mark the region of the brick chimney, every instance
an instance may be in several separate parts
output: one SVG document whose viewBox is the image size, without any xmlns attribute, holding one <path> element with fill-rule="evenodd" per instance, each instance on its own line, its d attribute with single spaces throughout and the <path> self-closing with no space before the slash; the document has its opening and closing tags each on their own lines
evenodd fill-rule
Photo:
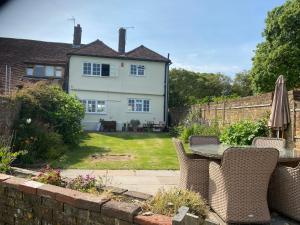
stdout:
<svg viewBox="0 0 300 225">
<path fill-rule="evenodd" d="M 74 27 L 74 31 L 73 42 L 73 47 L 80 47 L 81 43 L 81 39 L 82 29 L 80 26 L 80 24 L 76 24 L 78 25 Z"/>
<path fill-rule="evenodd" d="M 120 54 L 125 54 L 126 37 L 126 29 L 122 27 L 119 30 L 119 43 L 118 50 Z"/>
</svg>

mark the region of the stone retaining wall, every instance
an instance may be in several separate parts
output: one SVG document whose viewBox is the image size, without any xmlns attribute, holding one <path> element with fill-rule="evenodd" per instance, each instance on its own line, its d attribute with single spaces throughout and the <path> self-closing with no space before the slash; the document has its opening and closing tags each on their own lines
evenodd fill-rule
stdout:
<svg viewBox="0 0 300 225">
<path fill-rule="evenodd" d="M 115 201 L 98 196 L 60 187 L 27 180 L 26 179 L 0 174 L 0 225 L 48 225 L 134 225 L 172 225 L 172 218 L 160 215 L 147 216 L 137 215 L 141 210 L 139 205 L 130 203 Z M 129 192 L 127 195 L 134 194 Z"/>
</svg>

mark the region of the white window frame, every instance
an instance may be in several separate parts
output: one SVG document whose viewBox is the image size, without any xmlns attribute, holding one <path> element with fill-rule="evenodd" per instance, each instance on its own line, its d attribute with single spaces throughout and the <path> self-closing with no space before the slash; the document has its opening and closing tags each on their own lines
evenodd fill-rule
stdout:
<svg viewBox="0 0 300 225">
<path fill-rule="evenodd" d="M 133 76 L 140 77 L 144 77 L 145 75 L 145 66 L 140 64 L 131 64 L 129 70 L 130 68 L 130 75 Z M 132 67 L 135 67 L 135 73 L 132 73 Z M 139 74 L 139 72 L 142 67 L 143 74 Z"/>
<path fill-rule="evenodd" d="M 64 70 L 62 66 L 46 65 L 36 64 L 26 65 L 26 76 L 34 77 L 39 78 L 61 78 L 63 75 Z M 35 73 L 36 67 L 40 67 L 43 68 L 44 74 L 40 76 L 37 76 L 33 73 Z M 52 68 L 52 74 L 47 74 L 47 68 Z M 60 74 L 59 76 L 57 72 L 60 72 Z M 31 71 L 31 73 L 28 72 Z"/>
<path fill-rule="evenodd" d="M 151 103 L 150 99 L 133 98 L 128 98 L 127 104 L 128 108 L 128 112 L 146 113 L 150 113 L 151 111 L 151 107 L 150 109 Z M 148 111 L 144 111 L 144 107 L 145 101 L 148 101 L 149 105 L 148 103 Z M 137 106 L 139 104 L 141 104 L 141 111 L 137 111 Z M 129 105 L 129 101 L 133 101 L 133 109 L 132 111 L 132 106 Z M 137 100 L 139 103 L 137 104 Z M 141 100 L 142 103 L 140 103 Z"/>
<path fill-rule="evenodd" d="M 107 114 L 107 101 L 105 100 L 88 99 L 87 99 L 80 99 L 80 102 L 83 104 L 85 113 L 88 114 L 99 114 L 103 115 Z M 89 107 L 88 106 L 89 102 L 91 102 L 91 101 L 95 102 L 95 110 L 94 112 L 90 112 L 88 111 Z M 102 112 L 98 112 L 98 102 L 104 102 L 104 111 Z"/>
<path fill-rule="evenodd" d="M 111 64 L 107 63 L 95 63 L 87 62 L 83 62 L 82 67 L 82 75 L 88 77 L 111 77 Z M 108 65 L 109 65 L 109 75 L 107 76 L 102 76 L 102 66 L 103 64 Z M 91 73 L 89 74 L 85 74 L 84 71 L 85 73 L 84 68 L 84 64 L 87 64 L 85 63 L 90 64 L 91 64 Z M 100 73 L 98 74 L 94 74 L 94 65 L 99 65 L 100 69 Z"/>
</svg>

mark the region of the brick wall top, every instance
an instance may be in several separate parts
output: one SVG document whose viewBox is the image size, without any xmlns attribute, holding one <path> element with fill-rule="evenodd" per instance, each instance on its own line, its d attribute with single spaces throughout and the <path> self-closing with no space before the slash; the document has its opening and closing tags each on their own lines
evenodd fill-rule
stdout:
<svg viewBox="0 0 300 225">
<path fill-rule="evenodd" d="M 10 225 L 18 224 L 10 221 L 24 222 L 22 220 L 28 220 L 28 225 L 31 219 L 39 220 L 47 223 L 42 224 L 80 225 L 78 224 L 110 225 L 123 224 L 121 225 L 139 224 L 147 225 L 154 224 L 152 219 L 141 216 L 135 219 L 141 210 L 140 206 L 133 203 L 121 202 L 95 195 L 56 186 L 33 181 L 22 178 L 0 174 L 0 224 L 4 223 Z M 171 218 L 156 214 L 154 220 L 157 220 L 155 224 L 160 225 L 171 225 Z M 128 192 L 129 196 L 137 195 L 137 192 L 132 193 Z M 46 215 L 40 213 L 41 209 L 48 213 Z M 16 219 L 14 211 L 20 213 Z M 27 218 L 27 212 L 30 212 L 30 216 Z M 146 197 L 138 194 L 140 198 Z M 8 211 L 8 213 L 2 213 Z"/>
</svg>

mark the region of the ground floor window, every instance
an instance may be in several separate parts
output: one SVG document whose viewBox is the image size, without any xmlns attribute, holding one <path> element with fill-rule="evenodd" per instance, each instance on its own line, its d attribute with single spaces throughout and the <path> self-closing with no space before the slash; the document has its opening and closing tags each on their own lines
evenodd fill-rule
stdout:
<svg viewBox="0 0 300 225">
<path fill-rule="evenodd" d="M 150 110 L 150 100 L 146 99 L 128 99 L 128 110 L 132 112 L 149 112 Z"/>
<path fill-rule="evenodd" d="M 80 100 L 84 107 L 86 113 L 94 113 L 105 114 L 106 112 L 106 101 L 102 100 L 88 100 L 82 99 L 84 100 Z"/>
</svg>

